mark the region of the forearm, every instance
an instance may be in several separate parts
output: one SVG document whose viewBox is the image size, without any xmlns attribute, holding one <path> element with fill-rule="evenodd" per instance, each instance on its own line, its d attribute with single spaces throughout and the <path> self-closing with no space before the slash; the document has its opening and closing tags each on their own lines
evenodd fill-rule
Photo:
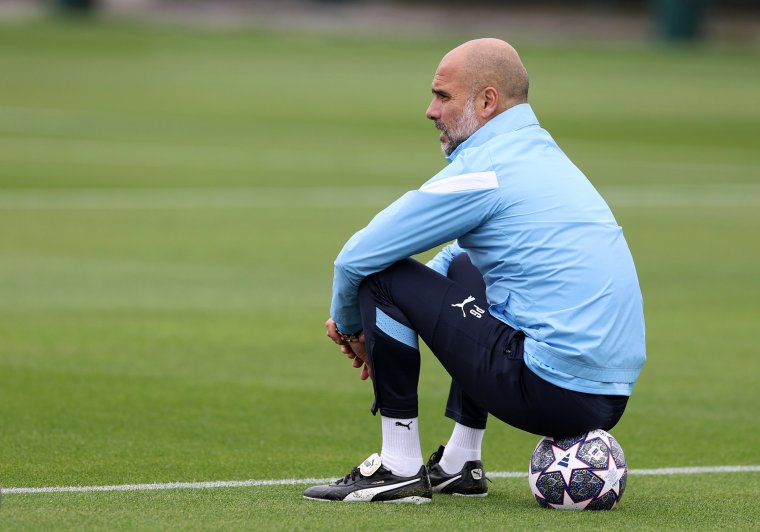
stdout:
<svg viewBox="0 0 760 532">
<path fill-rule="evenodd" d="M 440 274 L 445 276 L 447 275 L 449 266 L 452 260 L 458 255 L 465 251 L 458 245 L 458 242 L 455 242 L 442 248 L 426 265 Z"/>
<path fill-rule="evenodd" d="M 495 207 L 500 197 L 491 190 L 477 190 L 449 193 L 409 192 L 380 213 L 363 229 L 352 236 L 342 249 L 335 262 L 331 311 L 331 316 L 337 323 L 341 332 L 351 333 L 361 329 L 361 318 L 358 301 L 358 289 L 363 279 L 370 275 L 383 270 L 396 262 L 455 239 L 480 223 Z M 455 243 L 445 249 L 433 268 L 445 275 L 449 262 L 463 250 Z"/>
</svg>

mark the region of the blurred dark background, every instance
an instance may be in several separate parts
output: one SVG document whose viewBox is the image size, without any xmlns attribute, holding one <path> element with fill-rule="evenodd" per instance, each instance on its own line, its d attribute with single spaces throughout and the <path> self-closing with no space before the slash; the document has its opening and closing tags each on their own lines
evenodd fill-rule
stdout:
<svg viewBox="0 0 760 532">
<path fill-rule="evenodd" d="M 251 24 L 270 27 L 294 26 L 333 30 L 337 28 L 362 32 L 382 30 L 409 33 L 459 30 L 463 33 L 472 29 L 485 31 L 494 26 L 528 36 L 556 38 L 621 39 L 658 39 L 663 41 L 684 42 L 707 40 L 730 41 L 760 45 L 760 0 L 567 0 L 471 0 L 466 3 L 452 0 L 209 0 L 0 0 L 0 15 L 46 10 L 72 16 L 110 16 L 152 18 L 218 24 Z"/>
</svg>

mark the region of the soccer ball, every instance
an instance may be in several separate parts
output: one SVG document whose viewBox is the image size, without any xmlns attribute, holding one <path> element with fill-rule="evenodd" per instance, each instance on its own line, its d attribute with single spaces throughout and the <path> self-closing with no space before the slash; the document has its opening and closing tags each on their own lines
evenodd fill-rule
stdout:
<svg viewBox="0 0 760 532">
<path fill-rule="evenodd" d="M 529 484 L 538 504 L 544 507 L 568 510 L 609 510 L 615 507 L 622 496 L 627 482 L 627 465 L 622 448 L 615 438 L 603 430 L 597 429 L 581 435 L 562 438 L 543 438 L 536 447 L 531 458 L 529 468 Z"/>
</svg>

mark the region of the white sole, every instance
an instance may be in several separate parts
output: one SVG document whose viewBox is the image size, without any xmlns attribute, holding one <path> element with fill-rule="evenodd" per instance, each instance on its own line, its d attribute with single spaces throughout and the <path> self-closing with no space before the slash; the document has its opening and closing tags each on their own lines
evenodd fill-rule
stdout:
<svg viewBox="0 0 760 532">
<path fill-rule="evenodd" d="M 432 502 L 433 499 L 419 496 L 411 496 L 409 497 L 394 500 L 384 501 L 379 501 L 377 502 L 394 503 L 407 503 L 420 505 L 421 504 L 427 504 Z"/>
<path fill-rule="evenodd" d="M 427 504 L 432 502 L 431 498 L 416 496 L 412 496 L 399 499 L 384 501 L 365 501 L 355 500 L 351 501 L 337 500 L 325 499 L 303 496 L 304 499 L 325 502 L 340 502 L 357 503 L 364 502 L 373 503 L 371 502 L 380 503 L 405 504 Z"/>
</svg>

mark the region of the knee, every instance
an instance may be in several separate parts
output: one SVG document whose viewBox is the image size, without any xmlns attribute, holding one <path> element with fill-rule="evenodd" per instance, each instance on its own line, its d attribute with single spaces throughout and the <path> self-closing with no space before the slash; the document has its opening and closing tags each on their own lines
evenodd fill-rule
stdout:
<svg viewBox="0 0 760 532">
<path fill-rule="evenodd" d="M 460 253 L 454 257 L 452 261 L 452 265 L 463 266 L 472 266 L 472 264 L 469 255 L 466 253 Z"/>
<path fill-rule="evenodd" d="M 484 295 L 486 290 L 485 282 L 481 273 L 472 263 L 469 257 L 465 252 L 456 256 L 452 261 L 446 276 L 453 281 L 469 287 L 471 290 L 475 290 Z"/>
<path fill-rule="evenodd" d="M 407 258 L 392 264 L 383 270 L 372 274 L 363 279 L 359 287 L 359 295 L 360 299 L 367 297 L 370 294 L 376 294 L 388 291 L 389 287 L 392 286 L 394 277 L 400 272 L 408 269 L 419 263 L 411 259 Z"/>
</svg>

